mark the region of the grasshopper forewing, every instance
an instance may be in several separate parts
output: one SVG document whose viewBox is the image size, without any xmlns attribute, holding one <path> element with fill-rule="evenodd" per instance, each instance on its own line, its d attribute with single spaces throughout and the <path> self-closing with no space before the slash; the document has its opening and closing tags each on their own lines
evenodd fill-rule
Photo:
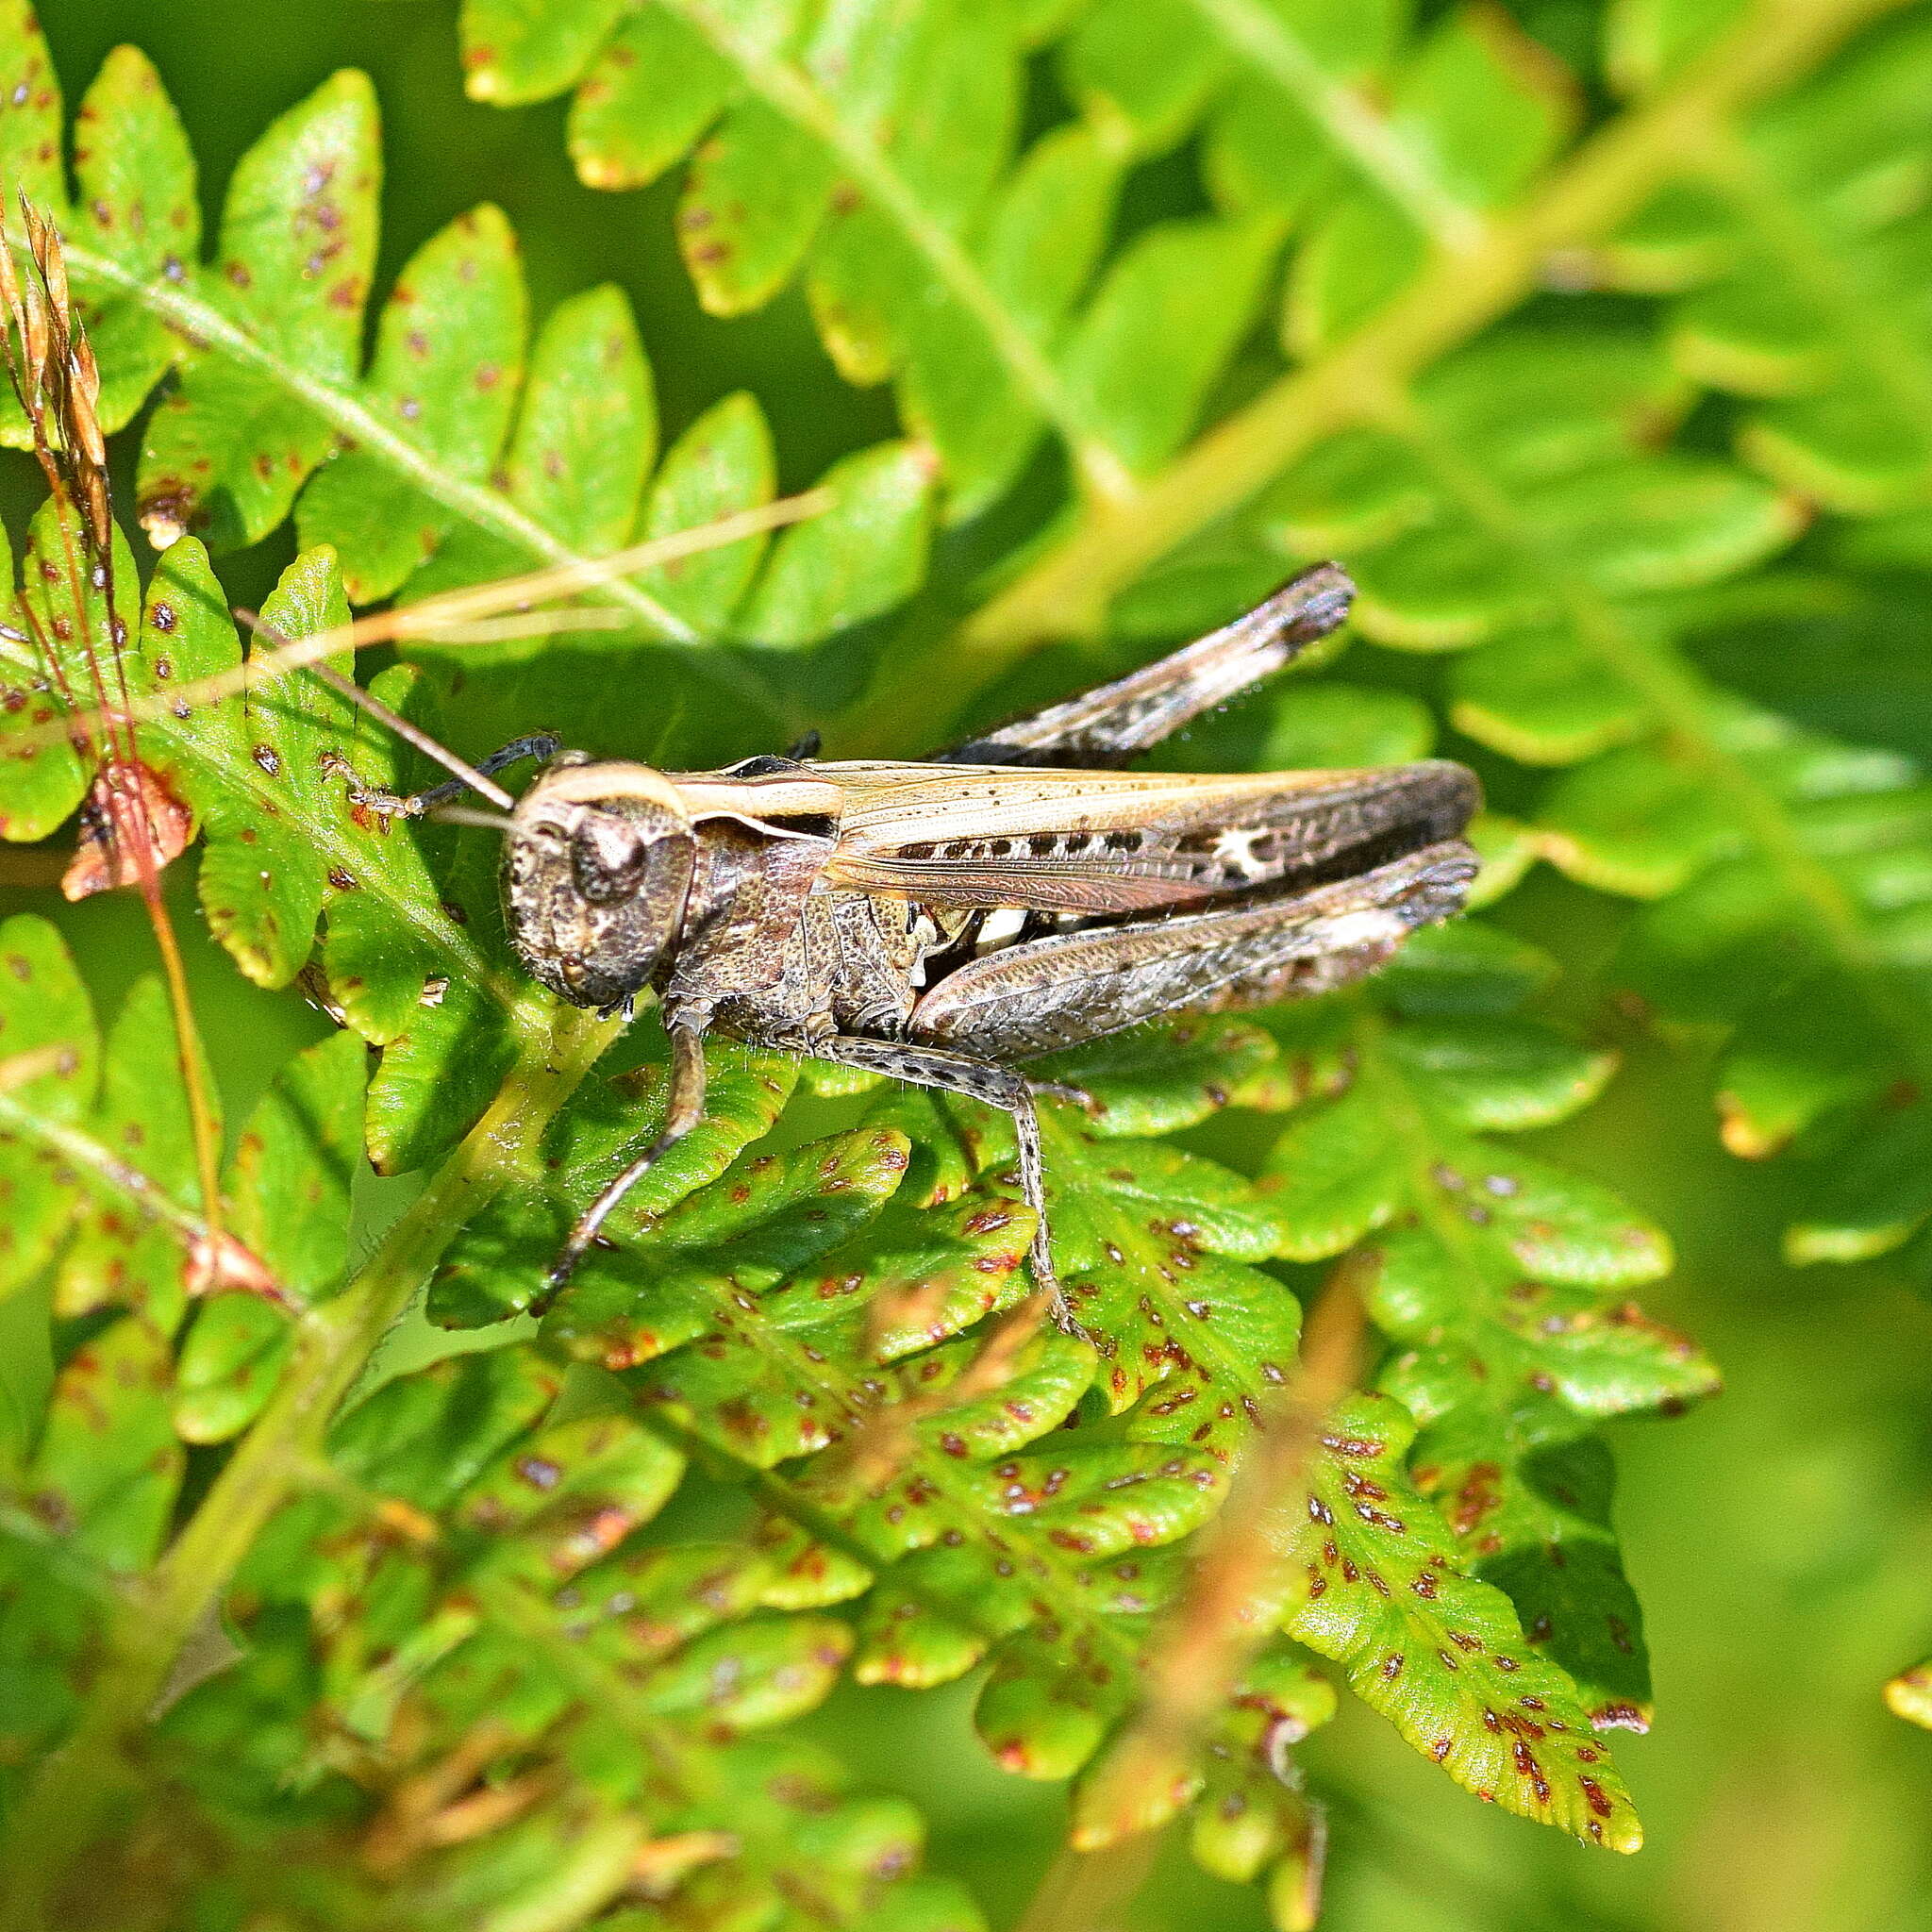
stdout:
<svg viewBox="0 0 1932 1932">
<path fill-rule="evenodd" d="M 1381 769 L 1227 776 L 1125 773 L 1117 766 L 1279 668 L 1345 617 L 1353 587 L 1339 566 L 1309 569 L 1245 616 L 1143 670 L 920 762 L 821 762 L 810 745 L 708 773 L 665 773 L 522 739 L 481 767 L 486 774 L 523 756 L 549 760 L 513 809 L 503 869 L 509 931 L 530 973 L 572 1003 L 612 1010 L 655 989 L 674 1051 L 664 1129 L 583 1215 L 551 1274 L 564 1280 L 624 1193 L 659 1155 L 703 1118 L 706 1031 L 967 1095 L 1010 1112 L 1016 1122 L 1021 1188 L 1040 1217 L 1031 1267 L 1066 1319 L 1053 1269 L 1032 1083 L 1013 1063 L 1166 1015 L 1226 1010 L 1319 992 L 1357 978 L 1386 959 L 1410 931 L 1458 910 L 1477 865 L 1460 835 L 1480 799 L 1474 776 L 1456 763 L 1424 761 Z M 428 810 L 460 788 L 452 784 L 405 804 Z"/>
</svg>

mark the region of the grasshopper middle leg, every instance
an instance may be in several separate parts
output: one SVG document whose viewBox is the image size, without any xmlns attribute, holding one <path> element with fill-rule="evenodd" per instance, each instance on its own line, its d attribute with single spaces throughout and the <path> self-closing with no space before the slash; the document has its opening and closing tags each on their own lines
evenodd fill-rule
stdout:
<svg viewBox="0 0 1932 1932">
<path fill-rule="evenodd" d="M 1075 1325 L 1053 1265 L 1039 1127 L 1032 1083 L 1013 1069 L 943 1048 L 837 1035 L 812 1040 L 807 1049 L 812 1057 L 972 1098 L 1006 1111 L 1014 1119 L 1022 1195 L 1036 1213 L 1036 1231 L 1028 1257 L 1037 1287 L 1052 1296 L 1055 1312 L 1063 1326 Z M 673 1057 L 665 1123 L 657 1138 L 603 1189 L 578 1220 L 547 1274 L 545 1301 L 563 1287 L 612 1212 L 654 1163 L 703 1120 L 706 1071 L 700 1029 L 673 1024 L 668 1029 Z"/>
<path fill-rule="evenodd" d="M 1015 1124 L 1021 1193 L 1036 1215 L 1036 1231 L 1028 1257 L 1037 1287 L 1052 1295 L 1056 1318 L 1065 1326 L 1073 1325 L 1072 1312 L 1053 1266 L 1040 1137 L 1033 1085 L 1017 1070 L 944 1048 L 835 1034 L 810 1042 L 812 1057 L 977 1100 L 1009 1113 Z"/>
</svg>

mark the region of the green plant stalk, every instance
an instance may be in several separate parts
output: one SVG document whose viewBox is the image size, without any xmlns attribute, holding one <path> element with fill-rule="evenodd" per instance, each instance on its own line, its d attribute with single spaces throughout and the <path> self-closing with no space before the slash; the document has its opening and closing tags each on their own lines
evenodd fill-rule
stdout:
<svg viewBox="0 0 1932 1932">
<path fill-rule="evenodd" d="M 1255 401 L 1203 436 L 1168 469 L 1124 503 L 1092 505 L 1077 527 L 959 628 L 948 646 L 944 678 L 950 707 L 960 708 L 1011 663 L 1048 641 L 1098 635 L 1110 599 L 1174 547 L 1230 514 L 1317 443 L 1361 419 L 1371 399 L 1400 389 L 1437 359 L 1508 312 L 1536 291 L 1550 264 L 1603 240 L 1670 179 L 1696 167 L 1730 117 L 1805 75 L 1857 27 L 1898 8 L 1904 0 L 1761 0 L 1741 24 L 1670 89 L 1603 128 L 1516 213 L 1497 219 L 1473 251 L 1438 255 L 1407 291 L 1327 353 L 1279 378 Z M 860 757 L 898 741 L 907 714 L 931 708 L 935 669 L 926 658 L 890 665 L 838 734 L 841 752 Z"/>
<path fill-rule="evenodd" d="M 8 1874 L 3 1917 L 5 1932 L 45 1932 L 47 1910 L 72 1864 L 94 1843 L 111 1813 L 125 1806 L 139 1776 L 130 1753 L 185 1641 L 216 1603 L 261 1529 L 302 1483 L 334 1413 L 379 1342 L 460 1228 L 527 1164 L 546 1125 L 613 1037 L 617 1024 L 569 1011 L 537 1033 L 484 1115 L 340 1297 L 307 1315 L 275 1395 L 154 1571 L 131 1588 L 111 1630 L 107 1662 L 90 1689 L 83 1721 L 25 1795 L 9 1824 L 0 1868 Z"/>
</svg>

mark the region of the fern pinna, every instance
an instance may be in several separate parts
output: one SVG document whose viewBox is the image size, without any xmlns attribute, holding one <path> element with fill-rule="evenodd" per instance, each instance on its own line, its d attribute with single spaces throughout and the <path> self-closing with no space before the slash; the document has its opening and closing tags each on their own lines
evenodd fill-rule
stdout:
<svg viewBox="0 0 1932 1932">
<path fill-rule="evenodd" d="M 593 289 L 533 324 L 510 225 L 489 206 L 458 215 L 376 291 L 380 139 L 370 84 L 335 75 L 242 157 L 207 245 L 192 153 L 153 66 L 117 49 L 68 123 L 46 44 L 25 5 L 0 7 L 0 175 L 59 235 L 10 215 L 22 405 L 3 427 L 50 475 L 0 642 L 0 832 L 29 844 L 82 813 L 73 891 L 140 879 L 168 963 L 162 870 L 197 835 L 200 914 L 257 987 L 306 989 L 341 1029 L 294 1057 L 229 1134 L 175 976 L 144 977 L 104 1015 L 45 901 L 0 929 L 0 1287 L 34 1314 L 52 1374 L 9 1382 L 0 1718 L 13 1923 L 386 1924 L 973 1927 L 979 1906 L 924 1858 L 917 1813 L 855 1777 L 807 1722 L 842 1677 L 922 1692 L 977 1673 L 976 1728 L 1008 1772 L 1069 1783 L 1073 1857 L 1179 1822 L 1208 1872 L 1263 1885 L 1277 1924 L 1313 1923 L 1325 1824 L 1294 1751 L 1349 1689 L 1477 1796 L 1622 1851 L 1641 1835 L 1607 1737 L 1651 1720 L 1643 1626 L 1610 1521 L 1609 1419 L 1681 1407 L 1717 1386 L 1709 1359 L 1628 1297 L 1669 1274 L 1669 1238 L 1633 1207 L 1515 1140 L 1589 1108 L 1617 1066 L 1599 995 L 1671 1036 L 1722 1037 L 1716 1124 L 1733 1154 L 1788 1163 L 1790 1255 L 1924 1269 L 1927 837 L 1923 780 L 1901 754 L 1841 742 L 1711 682 L 1697 646 L 1744 599 L 1802 598 L 1810 571 L 1924 568 L 1932 340 L 1918 291 L 1932 21 L 1884 0 L 1624 0 L 1531 34 L 1499 10 L 1273 0 L 918 0 L 916 5 L 465 0 L 460 60 L 472 94 L 508 105 L 572 91 L 567 141 L 584 184 L 623 192 L 677 168 L 676 238 L 704 307 L 740 314 L 797 285 L 840 375 L 891 387 L 903 434 L 841 458 L 794 527 L 774 506 L 782 459 L 757 397 L 732 393 L 660 445 L 652 364 L 623 295 Z M 539 1319 L 525 1310 L 559 1232 L 661 1120 L 666 1074 L 652 1033 L 565 1010 L 517 975 L 498 926 L 491 832 L 385 820 L 362 797 L 423 781 L 416 758 L 315 672 L 246 675 L 251 656 L 530 569 L 581 570 L 538 611 L 391 629 L 375 697 L 470 751 L 533 726 L 662 763 L 728 759 L 822 723 L 836 750 L 899 755 L 1186 635 L 1329 553 L 1363 586 L 1350 681 L 1291 680 L 1174 754 L 1203 768 L 1395 762 L 1455 734 L 1503 805 L 1477 824 L 1485 908 L 1539 864 L 1636 904 L 1609 958 L 1562 969 L 1510 906 L 1419 937 L 1369 988 L 1291 1009 L 1131 1034 L 1053 1066 L 1100 1104 L 1045 1119 L 1056 1230 L 1086 1333 L 1012 1324 L 1030 1225 L 993 1116 L 738 1048 L 713 1048 L 708 1117 L 627 1201 L 603 1251 Z M 66 276 L 95 365 L 85 411 L 135 446 L 131 528 L 106 547 L 33 376 Z M 1330 1274 L 1367 1309 L 1358 1383 L 1294 1437 L 1303 1305 Z M 1219 1602 L 1226 1678 L 1177 1731 L 1149 1729 L 1186 1624 Z M 292 523 L 298 550 L 246 645 L 211 560 Z M 1230 1607 L 1202 1586 L 1239 1532 L 1249 1594 Z M 1149 221 L 1137 192 L 1185 175 L 1187 211 Z M 1926 1717 L 1923 1669 L 1891 1687 L 1896 1708 Z M 595 560 L 690 532 L 634 569 Z M 1238 1500 L 1275 1443 L 1277 1489 Z"/>
</svg>

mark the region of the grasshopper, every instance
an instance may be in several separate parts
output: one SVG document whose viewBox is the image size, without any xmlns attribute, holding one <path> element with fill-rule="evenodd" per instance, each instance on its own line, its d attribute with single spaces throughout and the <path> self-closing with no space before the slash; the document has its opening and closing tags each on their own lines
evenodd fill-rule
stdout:
<svg viewBox="0 0 1932 1932">
<path fill-rule="evenodd" d="M 1063 1323 L 1073 1321 L 1054 1271 L 1036 1108 L 1038 1094 L 1083 1097 L 1029 1078 L 1014 1064 L 1168 1015 L 1228 1010 L 1318 993 L 1357 979 L 1388 958 L 1409 931 L 1459 910 L 1477 864 L 1460 835 L 1480 800 L 1474 775 L 1455 762 L 1227 776 L 1123 772 L 1127 760 L 1275 671 L 1342 622 L 1354 593 L 1350 578 L 1332 562 L 1307 570 L 1242 617 L 1140 671 L 916 762 L 818 760 L 816 740 L 712 772 L 667 772 L 566 749 L 547 734 L 518 739 L 464 776 L 384 808 L 412 815 L 446 810 L 467 784 L 509 810 L 501 880 L 510 939 L 528 972 L 569 1003 L 627 1016 L 639 992 L 656 991 L 672 1053 L 663 1130 L 587 1208 L 550 1270 L 548 1293 L 561 1286 L 629 1188 L 704 1116 L 707 1032 L 974 1098 L 1013 1116 L 1021 1190 L 1039 1219 L 1029 1264 Z M 545 763 L 518 800 L 494 786 L 494 774 L 528 757 Z"/>
<path fill-rule="evenodd" d="M 1029 1265 L 1063 1323 L 1074 1324 L 1055 1275 L 1035 1101 L 1042 1092 L 1085 1099 L 1056 1083 L 1030 1081 L 1015 1063 L 1169 1015 L 1258 1006 L 1343 986 L 1385 961 L 1410 931 L 1458 911 L 1477 866 L 1461 835 L 1480 800 L 1473 774 L 1436 759 L 1379 769 L 1221 776 L 1123 772 L 1129 759 L 1284 666 L 1345 620 L 1355 587 L 1337 563 L 1306 570 L 1243 616 L 1137 672 L 916 762 L 819 760 L 816 734 L 785 756 L 757 756 L 719 771 L 669 773 L 566 749 L 550 734 L 525 736 L 472 767 L 321 661 L 311 673 L 458 775 L 408 799 L 350 786 L 357 802 L 386 813 L 478 820 L 505 832 L 502 891 L 511 942 L 530 974 L 567 1002 L 627 1017 L 640 991 L 656 991 L 672 1051 L 663 1128 L 581 1215 L 549 1271 L 550 1294 L 565 1282 L 629 1188 L 705 1115 L 707 1031 L 970 1097 L 1013 1116 L 1021 1190 L 1038 1218 Z M 50 330 L 32 322 L 0 226 L 0 346 L 52 486 L 84 509 L 92 580 L 112 606 L 111 509 L 92 352 L 69 308 L 57 232 L 30 207 L 25 217 Z M 150 868 L 169 858 L 143 793 L 124 816 Z M 83 890 L 114 881 L 115 821 L 97 830 Z M 544 764 L 520 799 L 496 785 L 494 774 L 530 757 Z M 455 804 L 468 789 L 508 815 L 489 818 Z M 250 613 L 237 612 L 283 649 L 292 648 Z"/>
</svg>

